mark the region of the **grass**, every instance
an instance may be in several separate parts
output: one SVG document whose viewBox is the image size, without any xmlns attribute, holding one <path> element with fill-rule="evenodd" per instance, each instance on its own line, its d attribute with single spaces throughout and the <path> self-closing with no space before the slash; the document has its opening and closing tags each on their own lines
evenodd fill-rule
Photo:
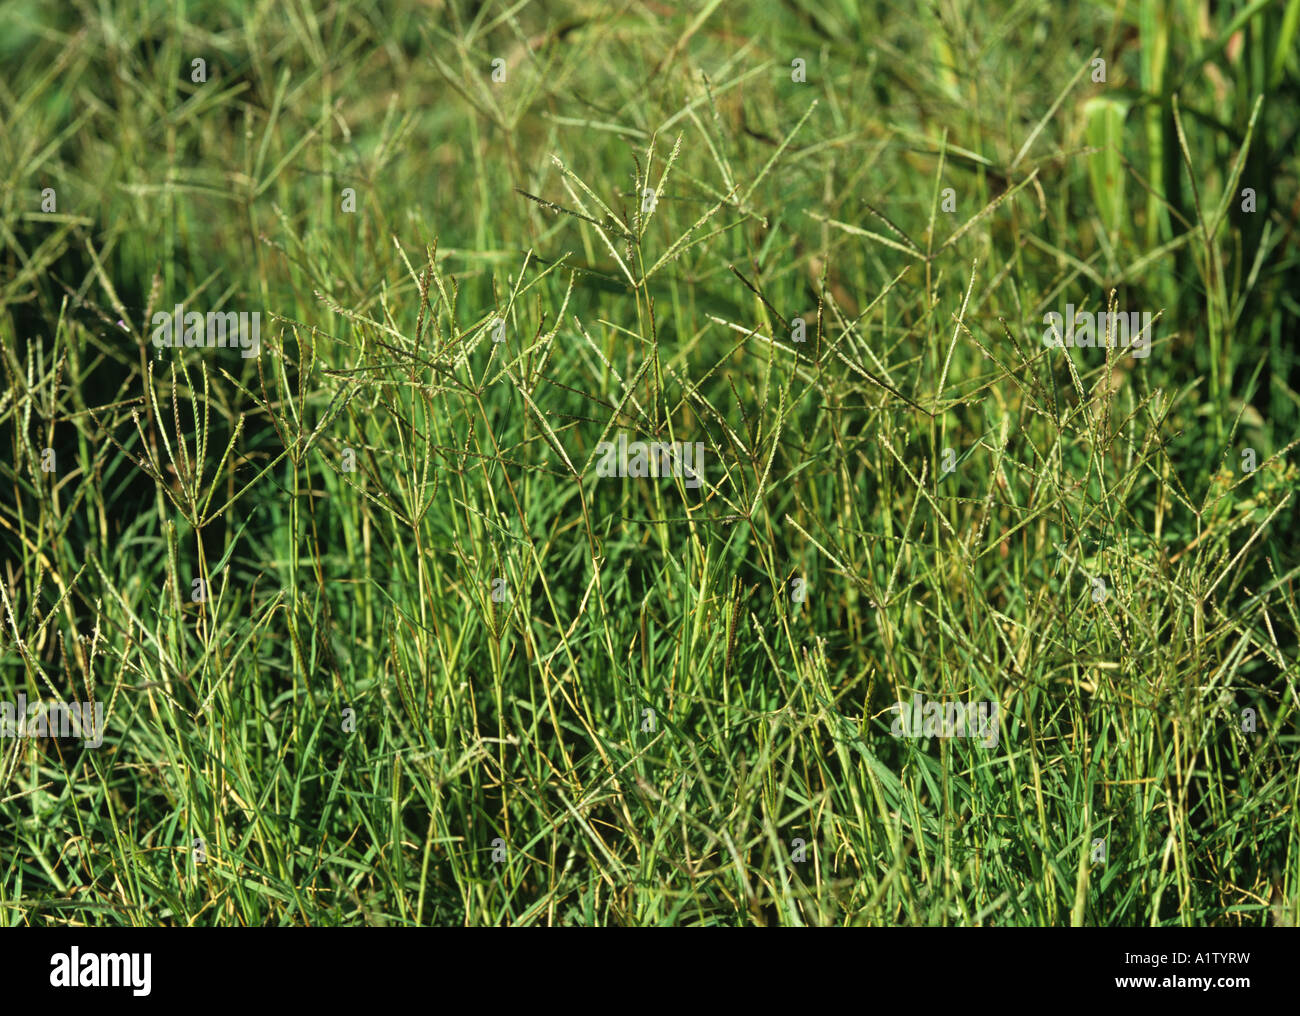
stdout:
<svg viewBox="0 0 1300 1016">
<path fill-rule="evenodd" d="M 932 3 L 624 4 L 36 4 L 0 5 L 0 357 L 6 370 L 0 404 L 0 698 L 104 703 L 105 739 L 0 739 L 0 918 L 6 925 L 1295 925 L 1300 919 L 1297 552 L 1297 132 L 1299 4 L 1150 0 L 1114 5 Z M 152 316 L 174 307 L 262 313 L 261 353 L 154 347 Z M 1066 309 L 1152 313 L 1150 349 L 1046 347 L 1044 317 Z M 597 476 L 599 444 L 625 439 L 704 444 L 704 480 Z M 891 736 L 893 703 L 995 702 L 998 739 Z"/>
</svg>

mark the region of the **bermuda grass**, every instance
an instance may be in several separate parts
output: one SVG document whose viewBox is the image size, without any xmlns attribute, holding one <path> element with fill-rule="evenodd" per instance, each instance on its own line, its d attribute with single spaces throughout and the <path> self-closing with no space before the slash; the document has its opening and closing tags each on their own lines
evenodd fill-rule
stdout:
<svg viewBox="0 0 1300 1016">
<path fill-rule="evenodd" d="M 9 2 L 0 5 L 0 490 L 0 702 L 102 703 L 104 738 L 0 737 L 0 921 L 14 925 L 1295 925 L 1300 919 L 1297 531 L 1300 1 L 971 2 L 319 3 Z M 156 316 L 260 314 L 259 350 L 156 344 Z M 922 702 L 971 719 L 963 736 L 940 736 Z M 1058 348 L 1077 311 L 1097 323 Z"/>
</svg>

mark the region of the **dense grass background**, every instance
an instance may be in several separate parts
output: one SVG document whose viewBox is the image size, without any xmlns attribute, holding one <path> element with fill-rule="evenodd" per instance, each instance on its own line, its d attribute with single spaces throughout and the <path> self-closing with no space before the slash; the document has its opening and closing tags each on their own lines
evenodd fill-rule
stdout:
<svg viewBox="0 0 1300 1016">
<path fill-rule="evenodd" d="M 73 740 L 0 740 L 0 918 L 6 924 L 1288 924 L 1300 921 L 1297 550 L 1297 128 L 1300 2 L 932 2 L 332 4 L 266 2 L 47 4 L 0 4 L 0 346 L 6 375 L 0 403 L 0 698 L 103 701 L 109 730 L 98 751 Z M 262 355 L 151 346 L 151 314 L 174 306 L 261 312 Z M 1044 314 L 1110 306 L 1159 314 L 1151 353 L 1043 347 Z M 914 697 L 1000 703 L 1000 741 L 892 738 L 890 704 Z M 596 477 L 596 444 L 627 439 L 704 442 L 706 482 Z"/>
</svg>

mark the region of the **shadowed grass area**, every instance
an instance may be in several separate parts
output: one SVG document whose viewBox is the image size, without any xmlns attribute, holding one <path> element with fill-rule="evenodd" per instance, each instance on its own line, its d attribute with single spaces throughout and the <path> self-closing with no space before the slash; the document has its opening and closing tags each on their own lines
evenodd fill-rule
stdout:
<svg viewBox="0 0 1300 1016">
<path fill-rule="evenodd" d="M 0 5 L 0 363 L 0 701 L 102 703 L 104 739 L 0 736 L 0 917 L 6 925 L 224 924 L 1295 925 L 1300 919 L 1297 471 L 1299 4 L 1151 0 L 1119 5 L 810 2 L 701 4 L 118 3 Z M 259 350 L 159 345 L 156 317 L 175 309 L 260 314 Z M 636 475 L 636 442 L 699 446 L 703 477 Z M 946 738 L 923 703 L 982 705 L 993 723 Z M 632 451 L 619 476 L 604 467 L 621 438 Z M 900 721 L 917 701 L 921 737 L 899 736 Z"/>
</svg>

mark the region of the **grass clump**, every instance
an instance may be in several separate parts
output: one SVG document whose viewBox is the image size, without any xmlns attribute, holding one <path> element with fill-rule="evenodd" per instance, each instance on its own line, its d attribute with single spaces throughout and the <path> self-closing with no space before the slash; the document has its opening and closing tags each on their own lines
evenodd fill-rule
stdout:
<svg viewBox="0 0 1300 1016">
<path fill-rule="evenodd" d="M 1206 5 L 1188 0 L 1091 7 L 784 3 L 709 5 L 701 13 L 589 4 L 336 5 L 208 4 L 199 13 L 144 0 L 93 7 L 9 3 L 0 12 L 0 158 L 8 184 L 0 201 L 0 443 L 0 700 L 102 702 L 105 739 L 0 738 L 0 919 L 11 925 L 224 924 L 1294 925 L 1300 919 L 1297 708 L 1296 389 L 1298 3 Z M 259 353 L 155 344 L 156 313 L 260 313 Z M 602 476 L 598 464 L 617 443 L 700 447 L 702 475 Z M 984 737 L 896 736 L 897 702 L 991 708 Z M 1069 307 L 1109 323 L 1085 345 L 1049 346 L 1045 321 Z M 1118 314 L 1148 314 L 1145 355 L 1117 340 Z"/>
</svg>

